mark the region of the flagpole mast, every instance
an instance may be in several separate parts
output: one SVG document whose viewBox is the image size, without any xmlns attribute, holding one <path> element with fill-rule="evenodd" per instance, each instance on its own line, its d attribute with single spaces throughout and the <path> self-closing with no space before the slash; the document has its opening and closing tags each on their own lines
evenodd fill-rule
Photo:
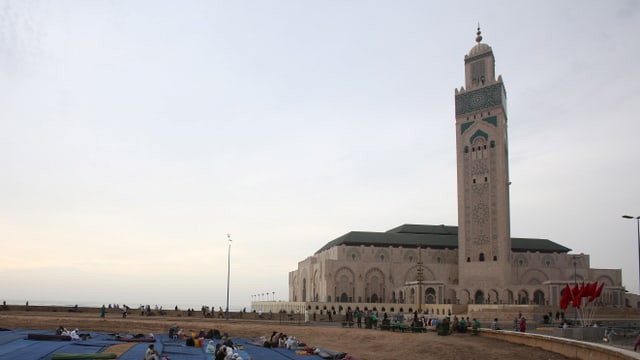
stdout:
<svg viewBox="0 0 640 360">
<path fill-rule="evenodd" d="M 578 255 L 573 255 L 572 257 L 573 261 L 574 271 L 574 286 L 578 287 L 577 286 L 577 263 Z M 577 326 L 577 322 L 578 310 L 575 303 L 575 298 L 574 301 L 574 305 L 573 303 L 574 309 L 574 326 Z"/>
</svg>

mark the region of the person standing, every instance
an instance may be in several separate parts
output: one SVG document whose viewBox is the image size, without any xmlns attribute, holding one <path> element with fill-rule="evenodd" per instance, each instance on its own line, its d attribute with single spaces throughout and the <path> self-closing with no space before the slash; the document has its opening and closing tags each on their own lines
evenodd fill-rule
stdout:
<svg viewBox="0 0 640 360">
<path fill-rule="evenodd" d="M 106 309 L 104 303 L 101 308 L 100 317 L 103 319 L 105 319 L 106 315 Z"/>
<path fill-rule="evenodd" d="M 519 332 L 520 332 L 524 333 L 526 330 L 526 319 L 525 317 L 521 317 L 520 319 L 519 326 Z"/>
</svg>

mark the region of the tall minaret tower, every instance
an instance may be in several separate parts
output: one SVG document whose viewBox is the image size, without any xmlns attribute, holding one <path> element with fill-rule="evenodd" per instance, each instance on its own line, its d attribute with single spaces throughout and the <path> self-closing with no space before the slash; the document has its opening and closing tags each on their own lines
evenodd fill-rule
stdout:
<svg viewBox="0 0 640 360">
<path fill-rule="evenodd" d="M 475 44 L 465 57 L 465 86 L 455 90 L 457 173 L 459 237 L 459 290 L 466 290 L 470 301 L 475 303 L 488 301 L 493 302 L 501 299 L 487 299 L 488 290 L 495 290 L 501 297 L 505 288 L 510 282 L 510 252 L 511 248 L 510 231 L 508 156 L 506 99 L 506 92 L 501 76 L 495 78 L 495 58 L 490 46 L 483 42 L 479 26 Z"/>
</svg>

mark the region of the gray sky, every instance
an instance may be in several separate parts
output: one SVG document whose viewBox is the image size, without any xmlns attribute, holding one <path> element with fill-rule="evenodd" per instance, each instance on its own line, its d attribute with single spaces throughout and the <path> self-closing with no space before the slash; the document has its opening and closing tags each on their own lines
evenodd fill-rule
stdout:
<svg viewBox="0 0 640 360">
<path fill-rule="evenodd" d="M 270 293 L 269 299 L 288 300 L 288 273 L 327 242 L 351 230 L 384 231 L 404 223 L 457 225 L 454 89 L 464 85 L 464 55 L 473 47 L 477 22 L 496 57 L 496 73 L 503 75 L 508 95 L 512 236 L 547 238 L 590 256 L 593 268 L 623 268 L 623 285 L 638 292 L 637 223 L 620 218 L 622 214 L 640 215 L 637 106 L 640 89 L 640 1 L 461 1 L 439 5 L 426 1 L 58 1 L 0 0 L 0 298 L 82 303 L 225 305 L 227 233 L 231 233 L 231 308 L 247 307 L 254 294 Z"/>
</svg>

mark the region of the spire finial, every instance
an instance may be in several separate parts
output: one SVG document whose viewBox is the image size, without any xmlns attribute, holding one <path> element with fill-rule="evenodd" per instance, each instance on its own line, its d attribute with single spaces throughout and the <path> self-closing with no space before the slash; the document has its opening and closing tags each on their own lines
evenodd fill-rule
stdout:
<svg viewBox="0 0 640 360">
<path fill-rule="evenodd" d="M 480 24 L 478 23 L 477 31 L 476 35 L 477 35 L 475 40 L 476 40 L 477 43 L 480 43 L 482 40 L 481 32 L 480 28 Z"/>
</svg>

